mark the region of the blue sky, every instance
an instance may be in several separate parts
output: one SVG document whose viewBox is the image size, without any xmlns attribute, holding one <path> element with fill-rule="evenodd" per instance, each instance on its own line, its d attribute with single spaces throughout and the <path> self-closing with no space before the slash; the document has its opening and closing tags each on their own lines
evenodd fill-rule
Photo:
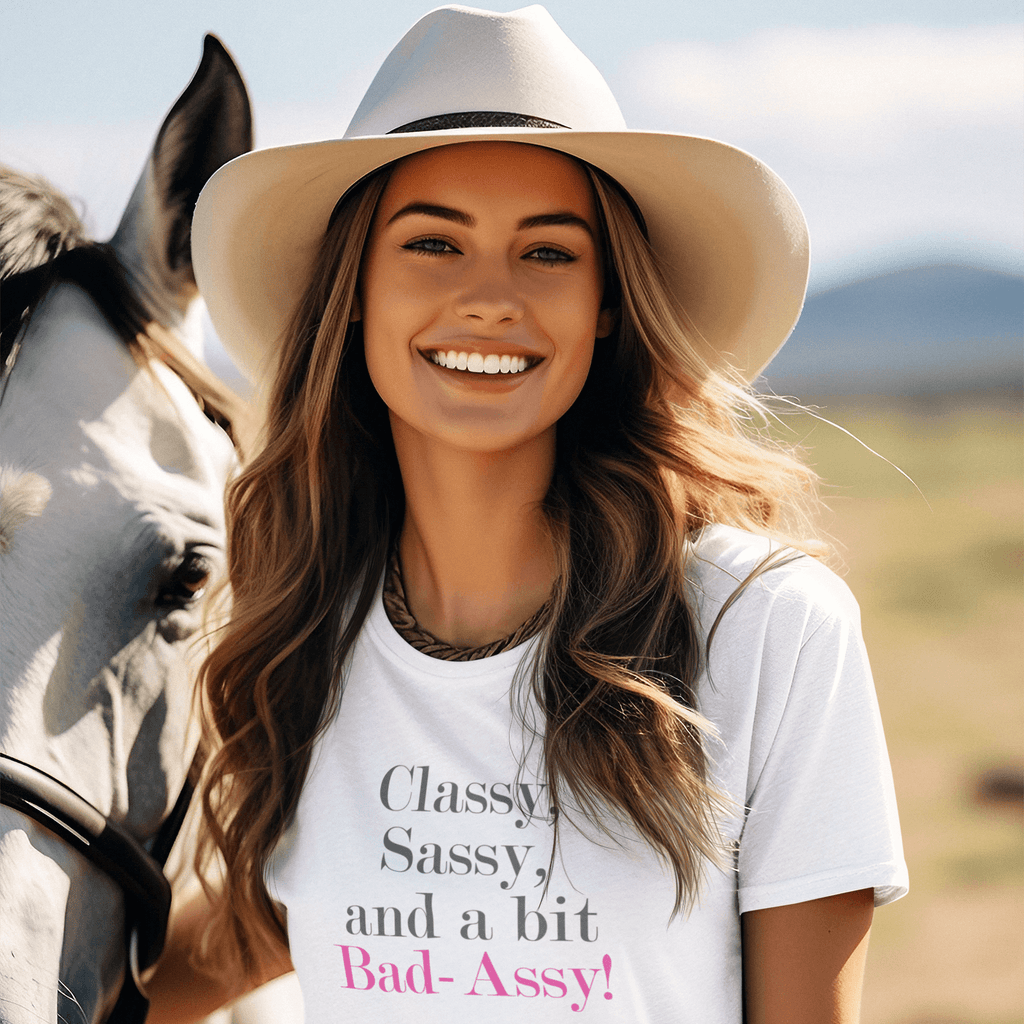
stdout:
<svg viewBox="0 0 1024 1024">
<path fill-rule="evenodd" d="M 842 5 L 798 0 L 730 0 L 688 5 L 676 0 L 552 0 L 545 6 L 609 80 L 632 127 L 666 129 L 720 138 L 756 153 L 782 175 L 804 206 L 811 228 L 814 263 L 812 283 L 819 288 L 895 266 L 934 260 L 973 261 L 1021 273 L 1024 238 L 1024 30 L 1019 1 L 859 0 Z M 255 109 L 257 146 L 340 135 L 382 57 L 429 4 L 411 1 L 273 4 L 224 0 L 153 2 L 0 0 L 4 40 L 0 160 L 47 175 L 84 205 L 88 221 L 100 237 L 111 233 L 161 119 L 194 70 L 205 30 L 215 31 L 235 56 L 248 82 Z"/>
</svg>

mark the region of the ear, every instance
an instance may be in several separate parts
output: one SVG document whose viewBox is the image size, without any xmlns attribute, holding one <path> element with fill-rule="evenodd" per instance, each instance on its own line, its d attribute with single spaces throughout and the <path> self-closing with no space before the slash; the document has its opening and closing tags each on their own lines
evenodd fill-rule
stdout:
<svg viewBox="0 0 1024 1024">
<path fill-rule="evenodd" d="M 252 148 L 252 123 L 250 103 L 243 80 L 231 56 L 217 38 L 209 34 L 205 36 L 203 56 L 194 77 L 168 113 L 160 129 L 146 165 L 111 243 L 139 290 L 144 303 L 161 323 L 183 315 L 196 292 L 191 260 L 191 221 L 198 195 L 208 179 L 223 164 Z"/>
<path fill-rule="evenodd" d="M 618 316 L 618 310 L 604 309 L 600 311 L 597 321 L 596 338 L 606 338 L 612 333 L 615 327 Z"/>
</svg>

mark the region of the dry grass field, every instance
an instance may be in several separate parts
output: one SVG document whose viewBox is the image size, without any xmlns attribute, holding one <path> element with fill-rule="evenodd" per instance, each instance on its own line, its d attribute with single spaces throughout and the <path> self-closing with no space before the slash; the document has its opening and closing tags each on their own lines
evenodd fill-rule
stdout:
<svg viewBox="0 0 1024 1024">
<path fill-rule="evenodd" d="M 863 1024 L 1020 1024 L 1024 1017 L 1024 819 L 1020 800 L 987 801 L 977 794 L 978 778 L 987 770 L 1024 763 L 1024 441 L 1020 402 L 952 396 L 929 400 L 824 401 L 815 407 L 907 473 L 921 493 L 898 472 L 839 431 L 803 415 L 785 418 L 823 478 L 830 513 L 823 527 L 835 542 L 841 570 L 860 601 L 893 765 L 911 879 L 911 895 L 876 913 L 865 996 Z"/>
</svg>

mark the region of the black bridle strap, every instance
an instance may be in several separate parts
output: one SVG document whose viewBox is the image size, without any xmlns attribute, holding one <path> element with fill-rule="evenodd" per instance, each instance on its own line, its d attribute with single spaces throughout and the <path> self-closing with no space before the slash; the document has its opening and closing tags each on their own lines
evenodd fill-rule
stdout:
<svg viewBox="0 0 1024 1024">
<path fill-rule="evenodd" d="M 46 773 L 6 754 L 0 753 L 0 802 L 25 814 L 61 838 L 115 881 L 126 895 L 126 918 L 136 921 L 139 933 L 139 968 L 144 970 L 156 962 L 163 948 L 171 899 L 171 890 L 159 863 L 125 829 L 108 819 L 94 806 L 65 785 Z"/>
<path fill-rule="evenodd" d="M 149 855 L 159 866 L 163 868 L 180 831 L 189 808 L 194 791 L 193 778 L 197 778 L 201 769 L 201 759 L 198 751 L 177 799 L 169 815 L 162 823 L 150 847 Z"/>
</svg>

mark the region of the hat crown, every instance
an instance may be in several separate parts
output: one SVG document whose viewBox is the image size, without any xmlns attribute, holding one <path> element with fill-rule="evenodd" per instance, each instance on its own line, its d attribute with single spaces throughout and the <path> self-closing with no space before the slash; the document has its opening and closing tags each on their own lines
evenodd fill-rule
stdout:
<svg viewBox="0 0 1024 1024">
<path fill-rule="evenodd" d="M 438 115 L 477 111 L 497 111 L 538 118 L 581 131 L 622 131 L 626 125 L 613 95 L 597 69 L 568 38 L 544 8 L 538 5 L 503 14 L 459 6 L 439 7 L 419 20 L 385 59 L 350 123 L 344 138 L 385 135 L 404 125 Z"/>
</svg>

